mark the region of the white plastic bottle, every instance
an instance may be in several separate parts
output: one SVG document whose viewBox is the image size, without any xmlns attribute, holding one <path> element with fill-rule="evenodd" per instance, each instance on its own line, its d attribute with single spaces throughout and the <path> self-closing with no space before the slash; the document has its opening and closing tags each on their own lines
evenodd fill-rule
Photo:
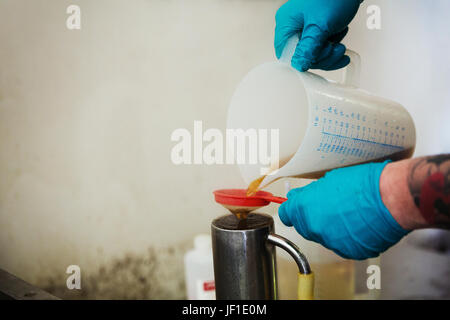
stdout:
<svg viewBox="0 0 450 320">
<path fill-rule="evenodd" d="M 187 298 L 190 300 L 215 300 L 215 289 L 214 276 L 213 261 L 211 241 L 211 237 L 206 234 L 199 234 L 194 239 L 194 249 L 187 252 L 184 257 L 186 286 L 187 290 Z"/>
</svg>

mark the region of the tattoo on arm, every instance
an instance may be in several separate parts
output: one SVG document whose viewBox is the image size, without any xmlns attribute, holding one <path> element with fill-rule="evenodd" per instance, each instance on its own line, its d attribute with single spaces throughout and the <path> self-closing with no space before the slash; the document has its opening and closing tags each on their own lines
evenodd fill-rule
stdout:
<svg viewBox="0 0 450 320">
<path fill-rule="evenodd" d="M 431 226 L 441 228 L 450 229 L 450 154 L 441 154 L 443 155 L 432 156 L 421 158 L 413 161 L 409 169 L 408 178 L 408 184 L 410 192 L 414 200 L 415 204 L 426 221 Z"/>
</svg>

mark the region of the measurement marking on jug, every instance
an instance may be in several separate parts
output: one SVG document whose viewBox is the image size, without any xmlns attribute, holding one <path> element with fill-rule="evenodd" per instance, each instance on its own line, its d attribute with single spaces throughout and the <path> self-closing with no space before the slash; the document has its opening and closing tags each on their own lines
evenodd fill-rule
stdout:
<svg viewBox="0 0 450 320">
<path fill-rule="evenodd" d="M 342 126 L 339 133 L 332 133 L 324 131 L 321 131 L 322 139 L 316 151 L 322 152 L 326 154 L 329 153 L 341 154 L 345 157 L 346 156 L 359 157 L 357 158 L 365 159 L 384 156 L 384 155 L 400 151 L 404 149 L 402 146 L 386 143 L 387 139 L 385 138 L 384 142 L 379 142 L 365 139 L 365 134 L 363 129 L 362 138 L 356 137 L 352 137 L 353 133 L 353 128 L 348 136 L 348 127 L 342 135 L 343 128 Z M 324 158 L 325 154 L 321 157 Z M 340 161 L 343 162 L 344 158 Z M 390 142 L 392 142 L 391 138 Z"/>
<path fill-rule="evenodd" d="M 404 147 L 395 145 L 384 143 L 382 143 L 374 141 L 363 139 L 350 137 L 337 134 L 330 133 L 326 132 L 321 132 L 322 134 L 336 137 L 340 138 L 353 140 L 355 141 L 359 141 L 365 143 L 373 144 L 388 147 L 399 150 L 404 149 L 402 148 Z"/>
<path fill-rule="evenodd" d="M 334 106 L 331 107 L 321 108 L 322 115 L 318 114 L 320 112 L 318 107 L 315 108 L 315 113 L 313 116 L 313 127 L 317 128 L 321 136 L 316 151 L 321 152 L 321 159 L 327 158 L 327 154 L 339 154 L 343 156 L 339 163 L 347 162 L 347 157 L 355 157 L 361 159 L 379 158 L 384 156 L 402 151 L 404 149 L 405 135 L 398 133 L 406 131 L 403 126 L 385 120 L 381 128 L 377 127 L 377 118 L 369 118 L 364 114 L 356 112 L 345 112 Z"/>
</svg>

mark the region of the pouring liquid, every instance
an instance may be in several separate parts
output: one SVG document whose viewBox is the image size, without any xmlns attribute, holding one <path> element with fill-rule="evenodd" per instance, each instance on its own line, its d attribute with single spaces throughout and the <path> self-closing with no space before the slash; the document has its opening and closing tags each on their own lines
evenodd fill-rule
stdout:
<svg viewBox="0 0 450 320">
<path fill-rule="evenodd" d="M 267 175 L 264 175 L 256 179 L 250 183 L 247 189 L 246 195 L 248 196 L 252 196 L 253 195 L 258 191 L 259 191 L 259 187 L 262 182 L 266 176 Z"/>
<path fill-rule="evenodd" d="M 272 172 L 285 165 L 293 156 L 293 155 L 287 158 L 284 158 L 280 160 L 277 168 L 271 168 L 267 174 L 260 177 L 251 182 L 248 186 L 246 196 L 251 196 L 261 189 L 260 186 L 262 182 L 266 176 L 271 174 Z M 279 179 L 274 180 L 275 181 Z"/>
</svg>

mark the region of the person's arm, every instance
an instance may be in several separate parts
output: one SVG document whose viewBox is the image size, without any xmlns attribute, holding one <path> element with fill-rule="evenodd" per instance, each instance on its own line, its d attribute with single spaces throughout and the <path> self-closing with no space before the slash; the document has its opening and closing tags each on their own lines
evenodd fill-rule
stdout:
<svg viewBox="0 0 450 320">
<path fill-rule="evenodd" d="M 404 228 L 409 230 L 432 227 L 450 229 L 450 154 L 445 154 L 441 155 L 405 160 L 388 164 L 383 171 L 380 178 L 380 191 L 383 202 L 397 222 Z"/>
<path fill-rule="evenodd" d="M 430 227 L 450 228 L 449 208 L 450 204 L 450 154 L 440 155 L 394 162 L 372 163 L 333 170 L 329 172 L 322 178 L 304 187 L 291 190 L 287 195 L 288 200 L 280 206 L 279 213 L 280 219 L 286 226 L 293 226 L 306 239 L 320 243 L 343 257 L 360 260 L 377 256 L 396 243 L 411 230 Z"/>
</svg>

